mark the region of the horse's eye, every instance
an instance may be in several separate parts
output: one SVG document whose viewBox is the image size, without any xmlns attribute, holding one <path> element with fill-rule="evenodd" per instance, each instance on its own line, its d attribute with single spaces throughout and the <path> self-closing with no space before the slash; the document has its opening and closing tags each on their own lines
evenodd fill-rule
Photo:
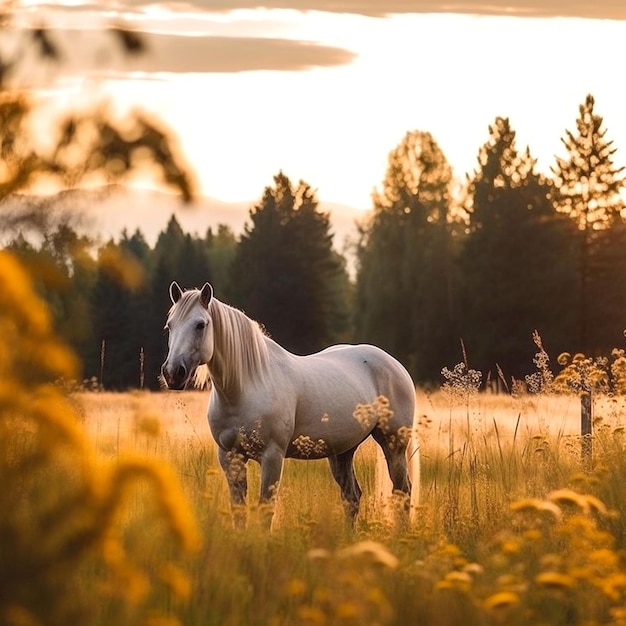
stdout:
<svg viewBox="0 0 626 626">
<path fill-rule="evenodd" d="M 206 322 L 202 321 L 196 324 L 196 330 L 201 331 L 203 331 L 204 330 L 206 326 Z"/>
</svg>

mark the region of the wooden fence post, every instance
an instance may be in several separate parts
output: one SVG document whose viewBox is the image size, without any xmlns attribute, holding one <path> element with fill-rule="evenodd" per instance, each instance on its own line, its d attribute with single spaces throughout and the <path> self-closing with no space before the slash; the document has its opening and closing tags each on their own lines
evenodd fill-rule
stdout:
<svg viewBox="0 0 626 626">
<path fill-rule="evenodd" d="M 592 466 L 593 445 L 592 434 L 592 397 L 591 392 L 583 392 L 581 395 L 581 461 L 585 469 L 590 470 Z"/>
</svg>

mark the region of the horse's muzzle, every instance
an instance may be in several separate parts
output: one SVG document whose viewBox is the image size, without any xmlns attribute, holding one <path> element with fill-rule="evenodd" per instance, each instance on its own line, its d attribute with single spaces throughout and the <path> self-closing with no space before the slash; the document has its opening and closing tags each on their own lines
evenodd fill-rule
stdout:
<svg viewBox="0 0 626 626">
<path fill-rule="evenodd" d="M 161 368 L 160 383 L 167 388 L 175 390 L 182 390 L 186 389 L 190 379 L 189 371 L 185 365 L 181 363 L 173 367 L 169 366 L 166 361 Z"/>
</svg>

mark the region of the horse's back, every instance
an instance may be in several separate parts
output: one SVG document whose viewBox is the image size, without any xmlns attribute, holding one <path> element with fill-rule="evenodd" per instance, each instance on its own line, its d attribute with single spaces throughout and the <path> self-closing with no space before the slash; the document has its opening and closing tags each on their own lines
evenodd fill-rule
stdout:
<svg viewBox="0 0 626 626">
<path fill-rule="evenodd" d="M 360 404 L 372 402 L 381 395 L 385 397 L 400 410 L 409 413 L 412 420 L 415 400 L 415 386 L 409 374 L 402 364 L 382 349 L 369 344 L 344 344 L 332 346 L 315 354 L 302 358 L 303 380 L 307 377 L 316 383 L 323 395 L 334 394 L 348 402 Z M 327 389 L 327 394 L 323 393 L 321 389 Z"/>
<path fill-rule="evenodd" d="M 408 372 L 401 363 L 388 353 L 379 347 L 368 344 L 338 344 L 308 357 L 312 359 L 318 359 L 326 365 L 333 363 L 334 367 L 342 368 L 347 367 L 358 375 L 368 372 L 377 382 L 384 383 L 393 380 L 414 390 L 413 382 Z"/>
</svg>

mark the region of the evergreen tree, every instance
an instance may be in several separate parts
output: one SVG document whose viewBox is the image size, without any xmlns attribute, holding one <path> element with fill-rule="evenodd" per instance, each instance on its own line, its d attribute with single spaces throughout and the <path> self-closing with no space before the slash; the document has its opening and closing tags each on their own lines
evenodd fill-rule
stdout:
<svg viewBox="0 0 626 626">
<path fill-rule="evenodd" d="M 119 243 L 119 248 L 122 258 L 135 265 L 140 277 L 132 289 L 128 290 L 128 310 L 129 314 L 127 343 L 131 358 L 128 373 L 129 378 L 125 382 L 128 387 L 137 387 L 158 388 L 157 378 L 163 359 L 162 333 L 155 332 L 152 326 L 155 295 L 152 290 L 151 271 L 153 264 L 153 253 L 141 231 L 137 230 L 129 237 L 125 231 Z"/>
<path fill-rule="evenodd" d="M 136 336 L 135 330 L 137 324 L 134 315 L 136 311 L 132 297 L 132 291 L 125 274 L 132 260 L 123 254 L 118 244 L 111 240 L 98 250 L 97 275 L 93 293 L 92 311 L 94 322 L 94 333 L 98 343 L 93 348 L 87 363 L 91 368 L 86 372 L 88 376 L 97 376 L 101 385 L 109 389 L 124 390 L 138 385 L 139 377 L 139 357 L 142 338 Z"/>
<path fill-rule="evenodd" d="M 168 275 L 168 285 L 173 280 L 182 281 L 178 273 L 180 269 L 179 264 L 180 255 L 185 241 L 185 234 L 174 214 L 169 220 L 165 230 L 159 233 L 154 251 L 155 257 L 155 266 L 160 263 L 164 270 Z"/>
<path fill-rule="evenodd" d="M 310 353 L 336 341 L 340 329 L 346 332 L 347 320 L 343 319 L 345 304 L 347 277 L 344 266 L 333 249 L 328 215 L 319 211 L 316 196 L 310 186 L 302 181 L 294 188 L 288 178 L 281 171 L 274 179 L 274 187 L 266 187 L 261 202 L 252 209 L 239 244 L 232 268 L 232 300 L 264 325 L 277 342 L 296 353 Z"/>
<path fill-rule="evenodd" d="M 27 265 L 31 271 L 31 276 L 36 277 L 40 292 L 47 302 L 54 317 L 55 329 L 80 357 L 89 350 L 94 340 L 92 319 L 90 313 L 90 300 L 96 273 L 95 262 L 92 255 L 94 244 L 90 238 L 79 234 L 70 220 L 61 220 L 53 224 L 51 229 L 44 232 L 40 247 L 38 251 L 23 240 L 12 248 L 17 251 L 21 247 L 20 257 L 28 259 Z"/>
<path fill-rule="evenodd" d="M 535 172 L 535 162 L 528 149 L 520 154 L 515 144 L 515 133 L 507 118 L 498 117 L 490 128 L 490 137 L 478 153 L 478 168 L 469 184 L 469 231 L 459 258 L 459 265 L 464 287 L 461 332 L 471 363 L 483 371 L 495 372 L 496 363 L 505 374 L 520 377 L 527 371 L 534 352 L 532 336 L 534 330 L 538 330 L 547 346 L 557 352 L 567 349 L 575 325 L 570 314 L 574 277 L 571 271 L 572 245 L 570 222 L 555 212 L 550 203 L 550 182 Z"/>
<path fill-rule="evenodd" d="M 189 234 L 186 234 L 179 252 L 177 263 L 177 271 L 179 284 L 191 287 L 201 288 L 205 282 L 212 282 L 213 279 L 209 261 L 209 249 L 204 240 L 193 237 Z"/>
<path fill-rule="evenodd" d="M 205 241 L 184 233 L 176 217 L 172 215 L 164 231 L 159 234 L 154 251 L 154 272 L 160 283 L 154 288 L 165 288 L 166 294 L 171 281 L 175 280 L 184 288 L 201 287 L 206 281 L 210 282 L 212 278 L 209 260 L 208 247 Z"/>
<path fill-rule="evenodd" d="M 578 227 L 577 235 L 579 254 L 577 266 L 579 326 L 578 349 L 585 352 L 611 349 L 610 341 L 617 329 L 610 328 L 610 324 L 616 324 L 615 306 L 621 308 L 622 316 L 626 302 L 626 276 L 623 271 L 615 274 L 616 268 L 626 268 L 626 252 L 622 233 L 624 224 L 621 214 L 623 209 L 624 169 L 616 166 L 613 158 L 616 150 L 607 139 L 602 117 L 594 112 L 595 101 L 592 95 L 588 95 L 579 109 L 579 116 L 576 122 L 577 134 L 567 130 L 562 142 L 567 153 L 566 158 L 558 157 L 553 172 L 555 180 L 554 206 L 561 212 L 569 216 Z M 605 280 L 610 274 L 613 278 L 609 285 Z"/>
<path fill-rule="evenodd" d="M 624 346 L 624 331 L 626 327 L 626 221 L 620 218 L 615 220 L 609 228 L 601 229 L 594 233 L 594 241 L 591 251 L 590 275 L 588 302 L 588 333 L 587 350 L 596 355 L 609 355 L 614 347 L 620 348 Z"/>
<path fill-rule="evenodd" d="M 236 254 L 238 242 L 231 228 L 224 224 L 218 224 L 216 233 L 209 227 L 205 239 L 207 250 L 209 265 L 211 269 L 212 280 L 212 284 L 216 293 L 223 294 L 229 290 L 229 286 L 231 267 Z"/>
<path fill-rule="evenodd" d="M 172 215 L 165 229 L 158 236 L 154 250 L 153 259 L 153 272 L 151 278 L 151 286 L 154 296 L 153 319 L 151 323 L 152 333 L 156 336 L 161 336 L 166 314 L 171 304 L 168 294 L 169 286 L 174 279 L 185 288 L 194 286 L 187 283 L 180 274 L 180 259 L 185 240 L 185 235 L 176 217 Z"/>
<path fill-rule="evenodd" d="M 362 229 L 358 253 L 358 267 L 355 320 L 358 339 L 372 342 L 386 349 L 405 364 L 417 380 L 434 380 L 457 346 L 454 316 L 455 307 L 454 294 L 456 288 L 451 260 L 454 227 L 451 215 L 451 194 L 452 174 L 450 166 L 438 145 L 429 133 L 414 131 L 407 134 L 399 146 L 390 153 L 388 169 L 381 190 L 374 193 L 374 209 L 370 220 Z"/>
<path fill-rule="evenodd" d="M 120 243 L 126 251 L 144 267 L 147 272 L 152 268 L 153 252 L 146 240 L 144 235 L 138 228 L 130 237 L 125 228 L 123 229 Z"/>
</svg>

